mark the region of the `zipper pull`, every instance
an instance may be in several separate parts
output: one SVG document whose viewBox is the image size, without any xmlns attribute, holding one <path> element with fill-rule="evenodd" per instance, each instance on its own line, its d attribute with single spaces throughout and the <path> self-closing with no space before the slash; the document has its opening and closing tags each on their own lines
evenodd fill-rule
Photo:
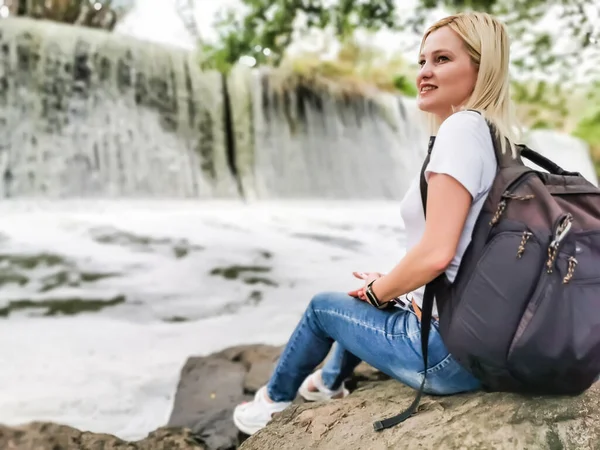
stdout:
<svg viewBox="0 0 600 450">
<path fill-rule="evenodd" d="M 530 232 L 524 231 L 522 237 L 517 253 L 517 258 L 521 258 L 525 250 L 525 246 L 527 242 L 532 235 L 532 233 Z"/>
</svg>

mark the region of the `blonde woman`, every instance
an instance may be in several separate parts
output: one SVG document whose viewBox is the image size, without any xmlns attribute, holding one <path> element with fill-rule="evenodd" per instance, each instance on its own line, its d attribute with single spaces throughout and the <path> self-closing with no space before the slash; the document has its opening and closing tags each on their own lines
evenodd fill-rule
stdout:
<svg viewBox="0 0 600 450">
<path fill-rule="evenodd" d="M 497 165 L 490 130 L 484 118 L 494 123 L 505 151 L 513 151 L 515 125 L 512 120 L 509 93 L 509 42 L 504 25 L 491 16 L 481 13 L 464 13 L 442 19 L 427 30 L 422 41 L 419 59 L 420 71 L 417 78 L 419 108 L 430 116 L 436 140 L 425 173 L 428 186 L 427 217 L 425 221 L 418 173 L 401 203 L 401 214 L 406 227 L 407 253 L 387 274 L 371 273 L 354 273 L 356 277 L 364 280 L 364 286 L 347 293 L 329 292 L 317 294 L 312 300 L 285 348 L 267 385 L 257 392 L 253 401 L 237 406 L 234 412 L 234 422 L 243 433 L 252 434 L 266 425 L 274 414 L 289 406 L 298 393 L 308 401 L 342 398 L 348 394 L 343 382 L 362 360 L 414 389 L 419 389 L 425 373 L 421 347 L 421 311 L 424 286 L 444 272 L 451 282 L 455 278 L 478 216 L 495 176 Z M 453 359 L 440 336 L 435 304 L 429 339 L 427 376 L 424 391 L 432 394 L 445 395 L 480 389 L 480 382 Z M 397 307 L 395 298 L 407 298 L 404 307 L 378 308 L 373 306 L 373 298 L 379 303 Z M 322 370 L 311 373 L 325 358 L 334 344 L 334 349 Z"/>
</svg>

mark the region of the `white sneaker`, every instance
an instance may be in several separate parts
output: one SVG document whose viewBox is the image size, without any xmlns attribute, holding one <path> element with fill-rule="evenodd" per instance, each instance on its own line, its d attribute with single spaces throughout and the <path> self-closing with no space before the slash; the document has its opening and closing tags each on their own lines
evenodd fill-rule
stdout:
<svg viewBox="0 0 600 450">
<path fill-rule="evenodd" d="M 280 412 L 286 409 L 293 402 L 269 402 L 266 398 L 266 386 L 264 386 L 257 391 L 253 400 L 239 405 L 235 407 L 233 415 L 233 421 L 237 428 L 242 432 L 248 435 L 252 435 L 267 425 L 272 418 L 273 414 Z"/>
<path fill-rule="evenodd" d="M 331 390 L 324 386 L 321 375 L 321 370 L 319 369 L 305 379 L 298 391 L 301 396 L 307 401 L 315 401 L 330 400 L 342 394 L 340 398 L 343 398 L 349 395 L 349 391 L 345 388 L 344 382 L 337 390 Z M 310 381 L 317 391 L 313 391 L 309 390 Z"/>
</svg>

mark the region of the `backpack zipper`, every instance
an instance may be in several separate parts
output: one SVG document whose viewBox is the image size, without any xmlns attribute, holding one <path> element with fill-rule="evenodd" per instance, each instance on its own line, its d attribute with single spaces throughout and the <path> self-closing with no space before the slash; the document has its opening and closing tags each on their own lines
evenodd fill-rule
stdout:
<svg viewBox="0 0 600 450">
<path fill-rule="evenodd" d="M 563 279 L 563 284 L 567 284 L 571 281 L 572 277 L 573 277 L 574 271 L 578 263 L 577 259 L 575 257 L 571 256 L 568 260 L 568 266 L 567 273 Z"/>
<path fill-rule="evenodd" d="M 536 288 L 533 293 L 527 306 L 525 313 L 521 319 L 509 348 L 507 355 L 507 362 L 511 357 L 515 347 L 527 329 L 538 309 L 540 303 L 544 297 L 543 293 L 547 288 L 546 283 L 546 279 L 552 272 L 552 265 L 558 253 L 558 248 L 560 243 L 568 233 L 572 225 L 573 218 L 571 214 L 567 213 L 558 220 L 558 225 L 554 234 L 554 238 L 548 248 L 549 259 L 546 264 L 546 270 L 542 269 Z M 572 278 L 577 262 L 575 258 L 571 257 L 573 261 L 569 268 L 567 275 L 563 279 L 563 283 L 568 283 L 571 279 L 566 277 L 570 274 Z"/>
<path fill-rule="evenodd" d="M 532 235 L 532 233 L 528 231 L 524 231 L 522 235 L 522 238 L 519 246 L 517 252 L 517 258 L 521 258 L 525 250 L 525 246 L 529 239 Z"/>
</svg>

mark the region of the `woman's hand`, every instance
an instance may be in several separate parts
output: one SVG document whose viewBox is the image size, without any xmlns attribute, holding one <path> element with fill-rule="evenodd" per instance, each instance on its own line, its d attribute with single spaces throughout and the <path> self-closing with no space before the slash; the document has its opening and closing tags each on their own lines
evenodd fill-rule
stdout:
<svg viewBox="0 0 600 450">
<path fill-rule="evenodd" d="M 372 281 L 383 276 L 383 274 L 376 272 L 353 272 L 353 275 L 357 278 L 364 281 L 363 287 L 353 290 L 348 292 L 348 295 L 358 298 L 363 301 L 367 301 L 365 292 L 368 284 Z"/>
</svg>

